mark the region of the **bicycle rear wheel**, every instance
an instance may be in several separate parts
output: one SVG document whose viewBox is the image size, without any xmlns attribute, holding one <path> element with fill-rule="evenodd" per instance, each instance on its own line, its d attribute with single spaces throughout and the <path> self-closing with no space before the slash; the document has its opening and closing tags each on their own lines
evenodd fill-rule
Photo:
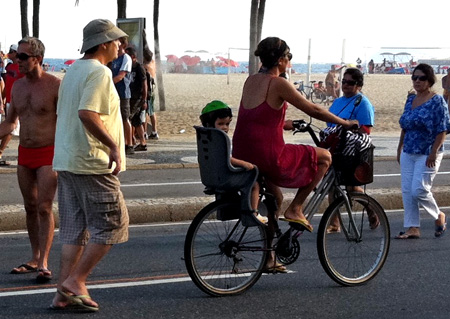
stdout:
<svg viewBox="0 0 450 319">
<path fill-rule="evenodd" d="M 326 94 L 321 91 L 317 89 L 313 89 L 315 90 L 311 93 L 311 101 L 314 103 L 318 104 L 323 103 L 326 99 Z"/>
<path fill-rule="evenodd" d="M 366 194 L 360 193 L 349 194 L 351 210 L 347 209 L 345 199 L 341 197 L 335 200 L 327 209 L 322 218 L 319 226 L 317 247 L 320 261 L 327 274 L 335 281 L 344 286 L 353 286 L 362 284 L 374 278 L 384 265 L 388 254 L 390 242 L 390 231 L 388 219 L 381 205 L 374 199 Z M 340 231 L 327 233 L 327 229 L 336 215 L 340 222 Z"/>
<path fill-rule="evenodd" d="M 212 296 L 218 296 L 238 294 L 243 292 L 257 282 L 261 275 L 267 258 L 267 241 L 265 225 L 250 227 L 244 227 L 239 219 L 228 219 L 240 212 L 239 203 L 228 203 L 216 201 L 203 208 L 193 220 L 187 232 L 184 249 L 185 261 L 188 273 L 195 284 L 203 291 Z"/>
</svg>

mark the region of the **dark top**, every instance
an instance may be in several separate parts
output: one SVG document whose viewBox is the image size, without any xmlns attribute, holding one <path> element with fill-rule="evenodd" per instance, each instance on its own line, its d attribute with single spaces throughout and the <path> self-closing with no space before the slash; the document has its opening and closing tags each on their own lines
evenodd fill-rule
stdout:
<svg viewBox="0 0 450 319">
<path fill-rule="evenodd" d="M 131 99 L 141 99 L 142 97 L 142 91 L 143 91 L 146 78 L 146 72 L 143 66 L 138 61 L 133 67 L 132 65 L 131 78 L 130 87 L 131 95 Z"/>
</svg>

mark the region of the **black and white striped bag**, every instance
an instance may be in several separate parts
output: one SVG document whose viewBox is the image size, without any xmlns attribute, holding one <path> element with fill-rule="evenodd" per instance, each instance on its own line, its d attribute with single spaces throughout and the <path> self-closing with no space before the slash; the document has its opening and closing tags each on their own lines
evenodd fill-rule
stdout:
<svg viewBox="0 0 450 319">
<path fill-rule="evenodd" d="M 373 153 L 374 147 L 370 136 L 362 133 L 349 131 L 339 125 L 334 127 L 328 127 L 320 132 L 321 147 L 329 148 L 333 158 L 333 164 L 339 184 L 343 185 L 354 186 L 367 184 L 373 182 Z"/>
</svg>

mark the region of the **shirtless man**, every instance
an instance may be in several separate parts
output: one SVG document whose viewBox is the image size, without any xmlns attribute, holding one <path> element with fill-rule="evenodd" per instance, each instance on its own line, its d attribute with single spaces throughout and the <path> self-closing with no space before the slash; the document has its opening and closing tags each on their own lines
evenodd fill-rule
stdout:
<svg viewBox="0 0 450 319">
<path fill-rule="evenodd" d="M 327 96 L 332 98 L 334 101 L 334 99 L 339 97 L 339 83 L 337 79 L 336 70 L 334 65 L 332 65 L 330 70 L 327 75 L 325 80 L 325 84 L 327 93 Z"/>
<path fill-rule="evenodd" d="M 16 126 L 19 116 L 21 123 L 20 128 L 17 175 L 20 189 L 23 197 L 26 216 L 27 228 L 32 251 L 31 259 L 10 271 L 15 274 L 38 272 L 37 279 L 39 283 L 47 282 L 52 279 L 52 274 L 47 265 L 49 254 L 53 239 L 54 229 L 54 220 L 52 210 L 52 204 L 56 190 L 57 182 L 57 175 L 52 169 L 53 151 L 56 123 L 56 108 L 60 79 L 44 72 L 41 66 L 43 60 L 45 48 L 41 41 L 36 38 L 28 37 L 20 40 L 17 54 L 19 69 L 26 76 L 16 81 L 12 89 L 11 105 L 6 119 L 0 126 L 0 138 L 12 132 Z"/>
</svg>

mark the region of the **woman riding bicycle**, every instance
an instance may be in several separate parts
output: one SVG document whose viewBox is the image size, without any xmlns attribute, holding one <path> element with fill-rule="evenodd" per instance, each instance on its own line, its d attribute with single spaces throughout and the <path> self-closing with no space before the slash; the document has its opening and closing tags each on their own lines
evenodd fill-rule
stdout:
<svg viewBox="0 0 450 319">
<path fill-rule="evenodd" d="M 282 201 L 282 195 L 279 187 L 298 188 L 298 192 L 284 214 L 285 220 L 303 225 L 308 231 L 312 231 L 312 227 L 303 214 L 302 205 L 309 194 L 323 177 L 331 163 L 331 155 L 327 150 L 306 145 L 285 144 L 283 137 L 283 128 L 293 130 L 292 121 L 285 121 L 285 114 L 288 102 L 298 109 L 315 118 L 324 121 L 342 125 L 347 128 L 357 125 L 358 121 L 347 121 L 308 101 L 285 79 L 278 76 L 285 71 L 292 57 L 290 50 L 286 42 L 276 37 L 270 37 L 261 41 L 258 45 L 255 55 L 260 57 L 262 67 L 259 73 L 249 77 L 244 84 L 235 132 L 233 138 L 233 156 L 252 163 L 256 165 L 265 179 L 270 190 L 276 196 L 279 206 Z"/>
</svg>

